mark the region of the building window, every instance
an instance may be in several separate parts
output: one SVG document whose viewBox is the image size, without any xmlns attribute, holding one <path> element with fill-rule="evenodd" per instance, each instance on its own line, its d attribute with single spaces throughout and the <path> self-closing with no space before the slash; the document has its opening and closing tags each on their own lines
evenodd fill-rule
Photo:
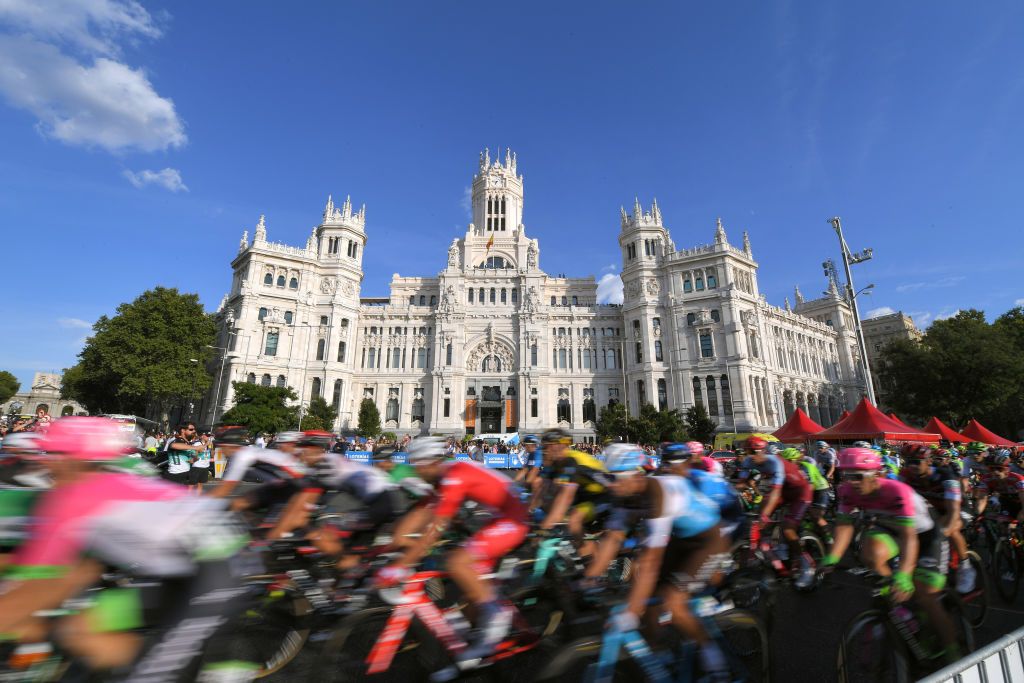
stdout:
<svg viewBox="0 0 1024 683">
<path fill-rule="evenodd" d="M 692 382 L 693 386 L 694 400 L 696 405 L 704 405 L 700 380 L 698 377 L 694 377 Z"/>
<path fill-rule="evenodd" d="M 708 412 L 712 417 L 718 415 L 718 401 L 714 378 L 711 376 L 706 377 L 707 398 L 708 402 Z"/>
<path fill-rule="evenodd" d="M 511 291 L 511 301 L 512 305 L 516 305 L 518 300 L 518 288 L 512 288 Z"/>
<path fill-rule="evenodd" d="M 500 292 L 500 303 L 502 304 L 506 304 L 507 302 L 507 292 L 506 288 L 502 288 Z"/>
<path fill-rule="evenodd" d="M 399 368 L 400 365 L 405 365 L 401 361 L 401 349 L 397 348 L 392 349 L 391 362 L 390 368 Z"/>
<path fill-rule="evenodd" d="M 530 363 L 532 367 L 536 367 L 538 363 L 538 348 L 537 344 L 532 344 L 530 350 Z"/>
<path fill-rule="evenodd" d="M 337 362 L 344 362 L 346 354 L 346 341 L 340 341 L 338 345 L 337 356 Z"/>
<path fill-rule="evenodd" d="M 450 404 L 451 398 L 443 398 L 443 417 L 450 417 Z"/>
<path fill-rule="evenodd" d="M 496 288 L 491 287 L 493 288 L 490 289 L 490 294 L 489 301 L 492 305 L 496 303 Z"/>
<path fill-rule="evenodd" d="M 260 385 L 263 387 L 271 387 L 271 376 L 268 374 L 262 374 Z"/>
<path fill-rule="evenodd" d="M 538 418 L 538 398 L 531 398 L 531 418 Z"/>
<path fill-rule="evenodd" d="M 688 313 L 686 316 L 686 321 L 688 326 L 691 326 L 695 324 L 696 319 L 696 315 L 693 313 Z"/>
<path fill-rule="evenodd" d="M 453 358 L 453 346 L 450 342 L 446 347 L 446 366 L 451 366 Z"/>
<path fill-rule="evenodd" d="M 608 388 L 608 406 L 612 406 L 619 403 L 619 391 L 618 387 Z"/>
<path fill-rule="evenodd" d="M 557 301 L 556 296 L 552 295 L 550 299 L 550 304 L 551 306 L 555 306 L 557 305 Z"/>
<path fill-rule="evenodd" d="M 506 267 L 507 265 L 503 257 L 499 256 L 493 256 L 487 258 L 485 262 L 482 265 L 483 268 L 494 269 L 501 269 Z"/>
<path fill-rule="evenodd" d="M 285 388 L 287 383 L 286 377 L 283 375 L 278 375 L 276 381 L 276 388 Z"/>
<path fill-rule="evenodd" d="M 712 271 L 713 272 L 708 272 L 706 277 L 707 281 L 707 285 L 708 289 L 713 289 L 717 287 L 717 279 L 716 274 Z"/>
<path fill-rule="evenodd" d="M 320 316 L 320 323 L 319 321 L 320 326 L 328 326 L 329 322 L 329 320 L 328 316 Z"/>
<path fill-rule="evenodd" d="M 731 391 L 729 383 L 728 376 L 723 374 L 720 379 L 721 387 L 721 395 L 723 407 L 725 415 L 731 417 L 733 413 L 731 397 Z"/>
<path fill-rule="evenodd" d="M 700 332 L 699 337 L 700 349 L 702 358 L 710 358 L 714 356 L 714 351 L 713 346 L 712 335 L 710 331 L 705 330 Z"/>
<path fill-rule="evenodd" d="M 559 369 L 567 369 L 567 349 L 558 349 L 558 365 Z"/>
<path fill-rule="evenodd" d="M 683 289 L 684 293 L 691 293 L 693 290 L 692 282 L 689 277 L 685 277 L 683 281 Z"/>
<path fill-rule="evenodd" d="M 290 311 L 286 311 L 284 314 L 284 319 L 286 324 L 291 325 L 293 321 L 293 313 Z"/>
<path fill-rule="evenodd" d="M 386 409 L 386 420 L 390 422 L 398 422 L 399 418 L 399 405 L 397 397 L 398 393 L 397 388 L 392 388 L 391 392 L 391 396 L 387 402 Z"/>
<path fill-rule="evenodd" d="M 261 307 L 258 312 L 258 321 L 263 321 L 266 317 L 268 313 L 268 309 L 267 308 Z"/>
<path fill-rule="evenodd" d="M 663 362 L 663 358 L 662 343 L 660 340 L 655 340 L 654 344 L 655 356 L 655 361 L 659 362 Z"/>
<path fill-rule="evenodd" d="M 264 354 L 268 356 L 276 356 L 278 345 L 279 333 L 276 331 L 267 332 Z"/>
<path fill-rule="evenodd" d="M 425 408 L 424 400 L 421 398 L 415 398 L 412 403 L 411 417 L 412 421 L 424 422 Z"/>
<path fill-rule="evenodd" d="M 562 296 L 561 299 L 561 306 L 568 306 L 568 300 L 567 296 Z"/>
<path fill-rule="evenodd" d="M 316 360 L 320 361 L 324 360 L 325 355 L 326 343 L 325 339 L 319 339 L 317 343 Z"/>
<path fill-rule="evenodd" d="M 702 278 L 698 276 L 695 280 L 696 286 L 696 290 L 699 291 L 703 291 L 704 289 L 704 283 L 703 278 Z"/>
<path fill-rule="evenodd" d="M 637 380 L 636 384 L 637 390 L 637 397 L 638 406 L 642 406 L 646 404 L 647 400 L 645 388 L 645 382 L 642 380 Z"/>
<path fill-rule="evenodd" d="M 376 348 L 370 348 L 368 351 L 368 367 L 372 369 L 376 364 Z"/>
<path fill-rule="evenodd" d="M 285 276 L 283 275 L 279 275 L 276 281 L 276 285 L 279 287 L 284 287 L 285 285 Z"/>
<path fill-rule="evenodd" d="M 343 382 L 341 379 L 336 379 L 333 386 L 332 405 L 336 412 L 340 407 L 341 397 Z M 331 429 L 334 425 L 328 425 L 326 429 Z"/>
<path fill-rule="evenodd" d="M 605 369 L 616 369 L 615 350 L 611 349 L 607 349 L 604 351 L 605 363 Z"/>
<path fill-rule="evenodd" d="M 310 396 L 310 400 L 312 400 L 321 397 L 321 381 L 319 377 L 314 377 L 312 381 L 311 391 Z"/>
<path fill-rule="evenodd" d="M 256 377 L 255 373 L 249 373 L 247 377 L 247 383 L 251 384 L 255 384 L 256 382 Z"/>
<path fill-rule="evenodd" d="M 292 277 L 289 282 L 289 288 L 295 290 L 293 289 L 298 289 L 299 283 L 298 284 L 298 279 L 294 277 Z"/>
<path fill-rule="evenodd" d="M 713 309 L 710 313 L 711 318 L 713 322 L 720 322 L 721 318 L 719 309 Z"/>
<path fill-rule="evenodd" d="M 472 288 L 468 288 L 468 303 L 474 303 L 474 291 L 476 291 Z"/>
<path fill-rule="evenodd" d="M 571 422 L 571 404 L 567 398 L 560 398 L 557 403 L 557 422 Z"/>
<path fill-rule="evenodd" d="M 435 295 L 431 295 L 430 298 L 429 305 L 433 307 L 437 305 L 437 296 Z"/>
<path fill-rule="evenodd" d="M 658 408 L 662 411 L 667 410 L 667 387 L 665 379 L 657 379 Z"/>
<path fill-rule="evenodd" d="M 273 276 L 271 273 L 267 273 L 264 278 L 264 285 L 268 286 L 272 286 L 273 284 Z"/>
<path fill-rule="evenodd" d="M 641 364 L 643 361 L 643 357 L 642 342 L 635 342 L 635 353 L 636 363 Z"/>
<path fill-rule="evenodd" d="M 584 389 L 584 395 L 582 416 L 584 421 L 595 422 L 597 418 L 596 405 L 594 399 L 594 390 L 592 389 Z"/>
</svg>

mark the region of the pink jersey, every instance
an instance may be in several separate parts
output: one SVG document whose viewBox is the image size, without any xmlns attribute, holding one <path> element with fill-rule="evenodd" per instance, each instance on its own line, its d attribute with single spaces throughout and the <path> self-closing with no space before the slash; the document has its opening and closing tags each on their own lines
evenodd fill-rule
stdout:
<svg viewBox="0 0 1024 683">
<path fill-rule="evenodd" d="M 880 487 L 873 493 L 866 495 L 858 493 L 851 483 L 843 483 L 838 490 L 838 515 L 849 518 L 856 511 L 875 516 L 879 525 L 892 528 L 912 526 L 918 534 L 931 530 L 934 526 L 926 501 L 907 484 L 900 481 L 882 478 L 878 480 Z"/>
</svg>

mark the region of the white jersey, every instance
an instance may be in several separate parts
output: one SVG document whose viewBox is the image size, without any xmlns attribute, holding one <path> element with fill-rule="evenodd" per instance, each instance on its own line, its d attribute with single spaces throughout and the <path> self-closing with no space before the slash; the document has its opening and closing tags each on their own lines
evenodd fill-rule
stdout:
<svg viewBox="0 0 1024 683">
<path fill-rule="evenodd" d="M 355 462 L 335 453 L 327 453 L 324 458 L 317 466 L 314 475 L 331 489 L 346 492 L 365 503 L 372 501 L 385 491 L 397 488 L 384 471 L 372 466 Z"/>
<path fill-rule="evenodd" d="M 210 451 L 204 446 L 202 450 L 195 451 L 196 460 L 192 464 L 192 468 L 209 468 L 210 464 Z M 194 445 L 203 446 L 202 441 L 197 441 L 192 444 Z"/>
<path fill-rule="evenodd" d="M 228 481 L 241 481 L 248 469 L 259 462 L 266 463 L 282 470 L 295 477 L 302 476 L 306 468 L 297 459 L 283 451 L 274 449 L 266 449 L 250 446 L 239 450 L 229 457 L 228 464 L 221 480 Z"/>
</svg>

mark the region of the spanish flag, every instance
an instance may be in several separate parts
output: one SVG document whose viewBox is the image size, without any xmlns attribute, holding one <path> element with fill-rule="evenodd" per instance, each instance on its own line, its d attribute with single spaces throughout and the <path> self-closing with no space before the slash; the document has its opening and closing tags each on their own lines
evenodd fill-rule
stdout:
<svg viewBox="0 0 1024 683">
<path fill-rule="evenodd" d="M 494 245 L 494 235 L 492 234 L 489 239 L 486 245 L 486 252 L 489 252 L 490 248 Z"/>
</svg>

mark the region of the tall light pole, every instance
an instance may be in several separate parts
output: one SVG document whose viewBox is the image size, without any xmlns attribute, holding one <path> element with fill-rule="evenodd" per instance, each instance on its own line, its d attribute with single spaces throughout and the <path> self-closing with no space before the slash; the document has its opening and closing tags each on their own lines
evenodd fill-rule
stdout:
<svg viewBox="0 0 1024 683">
<path fill-rule="evenodd" d="M 226 359 L 228 355 L 230 344 L 230 337 L 236 333 L 228 331 L 228 347 L 222 347 L 207 345 L 206 348 L 217 350 L 221 351 L 221 358 L 220 365 L 214 392 L 214 399 L 215 401 L 211 418 L 211 425 L 216 423 L 218 410 L 221 405 L 221 398 L 220 389 L 222 381 Z"/>
<path fill-rule="evenodd" d="M 853 282 L 850 266 L 872 259 L 873 251 L 870 247 L 855 254 L 850 251 L 843 235 L 840 217 L 833 217 L 829 221 L 836 233 L 840 243 L 846 279 L 846 291 L 847 299 L 854 313 L 855 327 L 861 358 L 861 362 L 868 400 L 873 404 L 877 405 L 876 398 L 867 355 L 866 344 L 864 337 L 858 305 L 856 299 L 860 292 L 856 292 Z"/>
<path fill-rule="evenodd" d="M 194 408 L 195 394 L 197 379 L 196 372 L 197 368 L 193 368 L 192 373 L 192 384 L 189 397 L 189 410 L 188 419 L 191 420 L 194 418 Z M 199 360 L 194 358 L 190 358 L 189 361 L 192 365 L 198 366 Z"/>
</svg>

